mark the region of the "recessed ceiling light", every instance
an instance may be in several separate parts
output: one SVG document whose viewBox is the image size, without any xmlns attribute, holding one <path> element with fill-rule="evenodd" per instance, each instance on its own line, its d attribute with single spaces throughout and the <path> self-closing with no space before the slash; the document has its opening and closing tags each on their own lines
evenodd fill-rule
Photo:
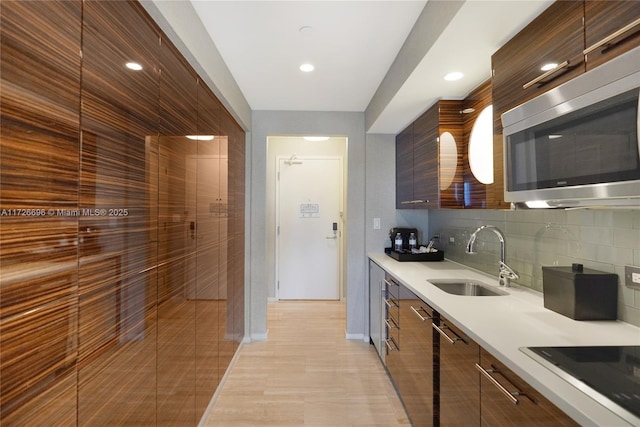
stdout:
<svg viewBox="0 0 640 427">
<path fill-rule="evenodd" d="M 450 81 L 454 81 L 462 79 L 464 75 L 462 74 L 464 73 L 459 72 L 455 71 L 457 72 L 451 72 L 445 75 L 444 78 L 445 80 Z"/>
<path fill-rule="evenodd" d="M 548 64 L 544 64 L 541 68 L 541 71 L 549 71 L 557 67 L 559 65 L 556 63 L 546 63 Z"/>
<path fill-rule="evenodd" d="M 215 136 L 211 135 L 186 135 L 186 138 L 193 140 L 206 141 L 213 140 Z"/>
<path fill-rule="evenodd" d="M 325 141 L 329 139 L 329 137 L 327 136 L 305 136 L 304 139 L 308 141 Z"/>
<path fill-rule="evenodd" d="M 142 70 L 142 65 L 136 62 L 129 62 L 125 64 L 127 68 L 132 70 L 137 71 Z"/>
<path fill-rule="evenodd" d="M 306 72 L 310 72 L 314 70 L 315 68 L 312 64 L 308 63 L 303 63 L 299 68 L 301 71 Z"/>
</svg>

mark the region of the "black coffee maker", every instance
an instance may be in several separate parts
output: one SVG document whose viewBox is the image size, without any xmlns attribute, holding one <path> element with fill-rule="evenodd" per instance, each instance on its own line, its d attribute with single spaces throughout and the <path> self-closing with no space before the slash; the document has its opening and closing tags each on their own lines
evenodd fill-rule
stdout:
<svg viewBox="0 0 640 427">
<path fill-rule="evenodd" d="M 389 230 L 389 237 L 391 241 L 391 250 L 395 252 L 395 237 L 399 232 L 402 237 L 402 242 L 403 240 L 402 249 L 406 251 L 410 250 L 409 242 L 409 238 L 412 232 L 415 234 L 416 238 L 417 247 L 419 247 L 418 229 L 414 228 L 407 228 L 395 227 Z"/>
</svg>

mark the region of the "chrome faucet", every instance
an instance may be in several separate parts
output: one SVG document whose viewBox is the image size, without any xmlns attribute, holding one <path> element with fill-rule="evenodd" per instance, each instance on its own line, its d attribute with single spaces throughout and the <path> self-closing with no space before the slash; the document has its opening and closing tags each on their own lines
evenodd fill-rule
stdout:
<svg viewBox="0 0 640 427">
<path fill-rule="evenodd" d="M 511 280 L 515 280 L 519 278 L 519 274 L 513 269 L 506 264 L 505 259 L 506 250 L 505 237 L 502 231 L 498 228 L 492 225 L 482 225 L 472 233 L 467 244 L 466 253 L 473 254 L 473 247 L 478 234 L 485 229 L 493 231 L 498 237 L 501 247 L 498 278 L 500 286 L 509 287 Z"/>
</svg>

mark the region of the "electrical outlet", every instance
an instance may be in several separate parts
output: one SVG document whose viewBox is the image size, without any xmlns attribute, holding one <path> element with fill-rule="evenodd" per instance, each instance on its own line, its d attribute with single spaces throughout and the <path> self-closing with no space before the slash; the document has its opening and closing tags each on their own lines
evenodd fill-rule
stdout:
<svg viewBox="0 0 640 427">
<path fill-rule="evenodd" d="M 625 266 L 625 286 L 633 288 L 640 289 L 640 267 L 630 266 Z"/>
<path fill-rule="evenodd" d="M 449 239 L 449 243 L 451 244 L 455 244 L 455 238 L 454 236 L 450 236 Z"/>
<path fill-rule="evenodd" d="M 373 229 L 375 229 L 377 230 L 381 228 L 380 218 L 373 218 Z"/>
</svg>

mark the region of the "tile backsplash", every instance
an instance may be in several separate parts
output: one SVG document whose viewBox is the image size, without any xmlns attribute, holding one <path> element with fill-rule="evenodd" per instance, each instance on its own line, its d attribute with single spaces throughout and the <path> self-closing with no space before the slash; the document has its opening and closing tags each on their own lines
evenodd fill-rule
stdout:
<svg viewBox="0 0 640 427">
<path fill-rule="evenodd" d="M 573 263 L 580 263 L 589 268 L 617 274 L 619 278 L 618 307 L 618 319 L 640 327 L 640 290 L 630 288 L 624 285 L 624 265 L 640 266 L 640 210 L 618 210 L 582 209 L 577 210 L 433 210 L 429 211 L 429 235 L 440 235 L 436 246 L 444 250 L 447 258 L 488 273 L 497 275 L 500 250 L 498 238 L 494 233 L 485 231 L 478 234 L 473 255 L 466 254 L 465 249 L 470 236 L 480 225 L 490 224 L 500 228 L 505 234 L 507 264 L 519 272 L 520 278 L 515 283 L 542 292 L 542 266 L 569 266 Z"/>
</svg>

